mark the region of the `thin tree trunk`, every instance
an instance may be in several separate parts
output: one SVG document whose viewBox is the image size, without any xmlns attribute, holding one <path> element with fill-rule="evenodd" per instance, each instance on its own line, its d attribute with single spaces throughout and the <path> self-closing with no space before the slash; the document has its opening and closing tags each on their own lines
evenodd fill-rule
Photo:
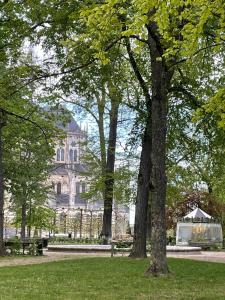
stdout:
<svg viewBox="0 0 225 300">
<path fill-rule="evenodd" d="M 129 256 L 135 258 L 142 258 L 147 256 L 146 251 L 146 245 L 147 223 L 147 213 L 149 194 L 150 172 L 150 162 L 151 140 L 146 128 L 144 135 L 142 143 L 142 148 L 140 164 L 138 179 L 138 186 L 136 202 L 135 219 L 134 232 L 133 245 L 132 250 Z"/>
<path fill-rule="evenodd" d="M 24 240 L 26 237 L 26 216 L 27 218 L 26 211 L 26 201 L 23 201 L 21 209 L 21 240 Z"/>
<path fill-rule="evenodd" d="M 3 128 L 5 124 L 3 118 L 4 117 L 0 111 L 0 118 L 1 116 L 0 125 L 0 256 L 4 256 L 5 255 L 4 236 L 4 178 L 3 159 L 3 147 L 2 134 Z"/>
<path fill-rule="evenodd" d="M 158 37 L 158 32 L 156 24 L 153 23 L 148 26 L 149 40 L 149 45 L 151 58 L 152 90 L 152 150 L 151 161 L 152 165 L 151 180 L 151 193 L 152 201 L 151 210 L 152 212 L 151 217 L 152 221 L 151 240 L 151 264 L 146 273 L 147 274 L 155 276 L 168 273 L 168 269 L 166 255 L 166 231 L 165 216 L 166 194 L 167 185 L 166 168 L 165 159 L 166 161 L 166 143 L 167 121 L 167 88 L 172 77 L 172 72 L 167 71 L 163 56 L 163 48 Z"/>
<path fill-rule="evenodd" d="M 30 199 L 29 204 L 29 225 L 27 227 L 27 234 L 28 238 L 31 238 L 31 219 L 32 215 L 31 217 L 32 212 L 31 201 Z"/>
<path fill-rule="evenodd" d="M 89 236 L 91 240 L 93 236 L 93 232 L 92 234 L 93 230 L 92 231 L 93 223 L 93 212 L 94 211 L 90 210 L 90 220 L 89 235 Z"/>
<path fill-rule="evenodd" d="M 106 145 L 105 138 L 104 125 L 104 121 L 105 103 L 105 88 L 103 84 L 102 91 L 102 97 L 101 99 L 97 98 L 98 112 L 98 128 L 99 134 L 100 148 L 101 162 L 102 176 L 104 179 L 105 174 L 106 164 Z"/>
<path fill-rule="evenodd" d="M 145 99 L 147 111 L 146 117 L 146 121 L 144 134 L 142 140 L 142 148 L 140 161 L 137 192 L 136 202 L 135 219 L 134 231 L 133 246 L 129 257 L 138 258 L 142 258 L 147 256 L 146 251 L 146 243 L 147 225 L 148 227 L 147 218 L 147 214 L 149 198 L 150 177 L 151 167 L 151 158 L 150 160 L 151 152 L 151 99 L 148 87 L 142 76 L 137 63 L 134 57 L 129 40 L 128 38 L 126 41 L 126 46 L 131 66 L 143 92 Z"/>
<path fill-rule="evenodd" d="M 79 228 L 80 238 L 82 238 L 82 234 L 83 220 L 83 209 L 80 209 L 80 227 Z"/>
<path fill-rule="evenodd" d="M 112 235 L 112 210 L 113 200 L 114 178 L 115 155 L 116 145 L 117 133 L 118 115 L 119 103 L 120 103 L 119 99 L 114 99 L 115 95 L 113 92 L 111 99 L 110 123 L 109 128 L 109 137 L 107 153 L 106 173 L 105 176 L 105 189 L 103 223 L 101 236 L 106 240 L 107 244 Z"/>
</svg>

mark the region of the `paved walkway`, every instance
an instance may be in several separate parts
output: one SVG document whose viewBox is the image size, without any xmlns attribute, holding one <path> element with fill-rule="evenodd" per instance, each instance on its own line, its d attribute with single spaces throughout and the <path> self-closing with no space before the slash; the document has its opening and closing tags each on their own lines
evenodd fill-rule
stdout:
<svg viewBox="0 0 225 300">
<path fill-rule="evenodd" d="M 224 252 L 205 251 L 202 252 L 193 254 L 189 253 L 188 254 L 178 253 L 168 253 L 167 257 L 182 258 L 196 260 L 203 261 L 214 262 L 225 263 L 225 252 Z"/>
<path fill-rule="evenodd" d="M 110 253 L 80 253 L 60 252 L 56 252 L 44 251 L 44 256 L 34 257 L 27 257 L 9 258 L 11 257 L 0 258 L 0 267 L 9 266 L 24 265 L 37 264 L 55 261 L 65 260 L 72 259 L 78 259 L 88 257 L 110 257 Z M 205 252 L 190 254 L 192 253 L 168 253 L 167 257 L 182 258 L 202 261 L 214 262 L 225 263 L 225 252 L 217 252 L 205 251 Z M 120 257 L 120 254 L 115 255 Z"/>
</svg>

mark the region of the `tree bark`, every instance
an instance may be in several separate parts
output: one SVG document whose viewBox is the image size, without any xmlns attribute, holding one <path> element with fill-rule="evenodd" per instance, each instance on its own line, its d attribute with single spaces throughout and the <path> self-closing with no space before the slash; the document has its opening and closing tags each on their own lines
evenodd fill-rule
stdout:
<svg viewBox="0 0 225 300">
<path fill-rule="evenodd" d="M 146 116 L 146 121 L 144 134 L 142 138 L 142 148 L 139 169 L 138 182 L 136 202 L 135 219 L 134 232 L 133 245 L 132 250 L 129 256 L 133 258 L 142 258 L 147 256 L 146 251 L 146 239 L 148 223 L 147 219 L 147 215 L 149 199 L 150 174 L 151 170 L 151 158 L 150 160 L 151 149 L 151 99 L 148 87 L 142 76 L 137 63 L 134 57 L 129 40 L 128 38 L 126 41 L 126 46 L 131 66 L 143 92 L 145 99 L 147 111 Z"/>
<path fill-rule="evenodd" d="M 0 125 L 0 256 L 4 256 L 5 255 L 4 236 L 4 177 L 3 158 L 3 145 L 2 136 L 3 128 L 5 124 L 4 119 L 2 112 L 0 112 L 0 118 L 1 116 Z"/>
<path fill-rule="evenodd" d="M 31 222 L 32 214 L 31 216 L 32 212 L 32 210 L 31 199 L 29 202 L 29 225 L 27 227 L 27 237 L 30 238 L 31 238 Z"/>
<path fill-rule="evenodd" d="M 105 187 L 104 204 L 103 223 L 101 235 L 106 241 L 108 244 L 108 240 L 112 237 L 112 212 L 113 200 L 114 178 L 115 155 L 116 147 L 117 131 L 118 117 L 119 101 L 118 97 L 115 97 L 116 93 L 112 92 L 111 97 L 110 123 L 109 126 L 109 138 L 107 152 L 106 172 L 105 175 Z"/>
<path fill-rule="evenodd" d="M 102 173 L 103 179 L 105 175 L 106 163 L 106 145 L 105 138 L 104 125 L 104 121 L 105 103 L 105 88 L 103 84 L 102 89 L 102 98 L 97 98 L 98 112 L 98 120 L 97 125 L 98 123 L 99 138 L 100 146 L 101 164 Z"/>
<path fill-rule="evenodd" d="M 24 240 L 26 237 L 26 216 L 27 218 L 26 211 L 26 201 L 23 201 L 21 208 L 21 240 Z"/>
<path fill-rule="evenodd" d="M 136 202 L 135 219 L 134 232 L 133 245 L 132 250 L 129 256 L 135 258 L 142 258 L 147 257 L 146 250 L 146 245 L 147 223 L 147 213 L 149 194 L 150 172 L 150 160 L 151 144 L 151 140 L 148 131 L 149 129 L 147 125 L 146 127 L 144 135 L 142 142 L 142 148 L 140 164 L 139 170 L 138 181 L 138 185 Z"/>
<path fill-rule="evenodd" d="M 147 26 L 148 30 L 149 46 L 151 59 L 152 91 L 152 150 L 151 161 L 152 165 L 151 178 L 151 185 L 150 183 L 152 201 L 151 210 L 151 218 L 152 222 L 151 235 L 151 264 L 146 273 L 147 274 L 155 276 L 168 273 L 168 269 L 166 255 L 166 236 L 165 213 L 167 181 L 166 172 L 166 144 L 167 122 L 167 89 L 170 83 L 172 76 L 172 72 L 168 72 L 163 56 L 163 50 L 158 33 L 158 29 L 155 23 L 153 23 Z"/>
<path fill-rule="evenodd" d="M 147 226 L 146 241 L 150 243 L 151 243 L 151 197 L 149 197 L 147 212 Z M 148 195 L 151 196 L 151 195 L 152 194 Z"/>
</svg>

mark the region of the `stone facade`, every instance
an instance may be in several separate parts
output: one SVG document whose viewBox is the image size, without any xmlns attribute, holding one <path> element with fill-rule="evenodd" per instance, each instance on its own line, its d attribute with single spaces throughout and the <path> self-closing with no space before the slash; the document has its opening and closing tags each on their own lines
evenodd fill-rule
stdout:
<svg viewBox="0 0 225 300">
<path fill-rule="evenodd" d="M 82 158 L 82 157 L 85 152 L 85 145 L 87 138 L 87 133 L 80 128 L 73 118 L 63 129 L 66 133 L 66 137 L 62 142 L 57 144 L 55 149 L 54 168 L 51 173 L 48 184 L 52 185 L 53 192 L 49 197 L 49 206 L 57 211 L 57 226 L 60 232 L 66 233 L 71 232 L 73 237 L 97 237 L 99 234 L 102 226 L 103 206 L 104 208 L 102 199 L 94 201 L 82 199 L 82 193 L 86 192 L 88 188 L 87 168 Z M 125 235 L 129 217 L 129 212 L 128 208 L 122 205 L 114 205 L 112 220 L 113 236 L 124 234 Z"/>
<path fill-rule="evenodd" d="M 87 167 L 82 159 L 86 147 L 87 133 L 80 128 L 73 118 L 66 126 L 62 128 L 65 132 L 66 136 L 64 140 L 56 145 L 55 149 L 54 166 L 48 180 L 47 185 L 52 187 L 52 192 L 48 194 L 50 195 L 46 204 L 56 212 L 56 217 L 54 221 L 56 228 L 56 232 L 65 234 L 67 237 L 69 232 L 73 237 L 84 238 L 89 238 L 98 237 L 102 228 L 103 210 L 103 203 L 102 199 L 96 200 L 95 202 L 82 199 L 81 194 L 88 189 Z M 129 211 L 124 205 L 116 205 L 113 210 L 112 219 L 112 232 L 113 236 L 120 236 L 125 234 L 128 225 Z M 20 235 L 20 230 L 15 229 L 13 222 L 15 215 L 10 209 L 10 194 L 5 196 L 5 226 L 4 237 Z M 39 234 L 43 236 L 50 235 L 55 235 L 55 232 L 49 232 L 42 228 Z M 32 234 L 34 233 L 32 229 Z"/>
<path fill-rule="evenodd" d="M 85 150 L 85 144 L 87 136 L 86 132 L 82 131 L 78 125 L 72 117 L 70 122 L 62 129 L 65 130 L 66 136 L 64 140 L 56 145 L 54 163 L 55 165 L 52 171 L 49 179 L 49 183 L 51 184 L 53 189 L 53 193 L 50 200 L 50 206 L 61 208 L 69 209 L 76 208 L 88 208 L 88 202 L 81 198 L 81 193 L 86 191 L 87 187 L 86 167 L 82 160 L 82 156 Z"/>
</svg>

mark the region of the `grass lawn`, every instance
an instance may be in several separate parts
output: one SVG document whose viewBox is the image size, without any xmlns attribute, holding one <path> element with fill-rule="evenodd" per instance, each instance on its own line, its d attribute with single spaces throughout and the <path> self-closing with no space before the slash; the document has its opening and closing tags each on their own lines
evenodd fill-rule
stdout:
<svg viewBox="0 0 225 300">
<path fill-rule="evenodd" d="M 225 264 L 202 262 L 178 259 L 169 259 L 169 264 L 171 273 L 168 277 L 154 278 L 148 278 L 143 275 L 148 265 L 148 260 L 132 260 L 128 258 L 119 257 L 117 258 L 87 258 L 47 263 L 43 264 L 0 268 L 0 299 L 5 300 L 12 299 L 16 300 L 37 299 L 69 300 L 70 299 L 79 300 L 92 299 L 121 300 L 125 299 L 134 300 L 154 299 L 155 300 L 167 299 L 176 300 L 176 299 L 189 300 L 199 299 L 210 300 L 225 299 Z"/>
</svg>

